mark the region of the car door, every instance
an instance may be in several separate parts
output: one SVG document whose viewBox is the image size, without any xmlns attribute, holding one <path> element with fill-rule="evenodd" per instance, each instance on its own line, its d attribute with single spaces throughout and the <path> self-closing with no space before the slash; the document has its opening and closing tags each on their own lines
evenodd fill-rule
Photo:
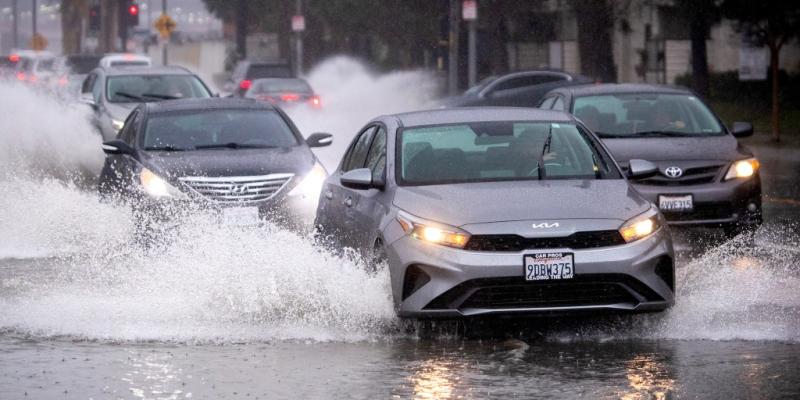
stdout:
<svg viewBox="0 0 800 400">
<path fill-rule="evenodd" d="M 346 220 L 344 225 L 353 229 L 348 233 L 354 240 L 353 247 L 361 250 L 364 255 L 374 249 L 379 229 L 379 225 L 383 215 L 388 211 L 385 206 L 385 202 L 381 201 L 386 192 L 378 188 L 360 189 L 344 188 L 346 198 L 353 199 L 345 204 L 346 208 L 344 215 Z M 387 130 L 383 125 L 379 125 L 373 136 L 365 162 L 364 167 L 371 170 L 373 183 L 386 183 L 386 168 Z"/>
<path fill-rule="evenodd" d="M 342 247 L 353 247 L 354 241 L 348 237 L 348 233 L 353 228 L 346 226 L 345 214 L 348 204 L 352 204 L 352 196 L 348 197 L 346 190 L 341 184 L 340 178 L 342 174 L 353 169 L 363 168 L 366 159 L 373 133 L 376 129 L 376 125 L 369 125 L 360 131 L 355 137 L 344 156 L 338 169 L 327 178 L 323 187 L 317 214 L 317 226 L 327 238 Z"/>
</svg>

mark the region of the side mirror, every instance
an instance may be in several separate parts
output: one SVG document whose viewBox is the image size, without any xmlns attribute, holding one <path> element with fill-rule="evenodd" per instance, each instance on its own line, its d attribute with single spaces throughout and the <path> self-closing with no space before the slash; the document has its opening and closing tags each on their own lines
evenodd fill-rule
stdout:
<svg viewBox="0 0 800 400">
<path fill-rule="evenodd" d="M 656 165 L 649 161 L 638 159 L 633 159 L 629 161 L 628 173 L 628 177 L 634 179 L 640 179 L 647 178 L 653 176 L 658 173 L 658 168 Z"/>
<path fill-rule="evenodd" d="M 318 147 L 323 147 L 332 144 L 333 140 L 333 135 L 328 133 L 314 133 L 307 138 L 306 142 L 308 146 L 313 148 Z"/>
<path fill-rule="evenodd" d="M 356 169 L 346 172 L 340 177 L 340 181 L 343 186 L 354 189 L 368 189 L 373 187 L 372 172 L 369 168 L 359 168 L 361 169 Z"/>
<path fill-rule="evenodd" d="M 753 127 L 751 123 L 747 122 L 734 122 L 731 130 L 734 137 L 740 138 L 752 136 L 754 132 L 753 131 Z"/>
<path fill-rule="evenodd" d="M 125 142 L 119 139 L 115 139 L 103 143 L 102 148 L 104 152 L 109 155 L 123 155 L 121 154 L 133 155 L 135 152 L 133 148 Z"/>
<path fill-rule="evenodd" d="M 88 93 L 81 93 L 79 99 L 80 102 L 87 105 L 93 107 L 91 108 L 96 108 L 97 105 L 91 92 L 86 92 Z"/>
</svg>

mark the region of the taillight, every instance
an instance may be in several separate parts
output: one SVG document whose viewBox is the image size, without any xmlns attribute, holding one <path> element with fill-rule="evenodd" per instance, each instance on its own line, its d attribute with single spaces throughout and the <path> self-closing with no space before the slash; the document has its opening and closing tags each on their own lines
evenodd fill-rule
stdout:
<svg viewBox="0 0 800 400">
<path fill-rule="evenodd" d="M 252 85 L 252 81 L 250 80 L 242 80 L 239 85 L 240 89 L 244 90 L 248 90 Z"/>
<path fill-rule="evenodd" d="M 310 105 L 315 108 L 321 108 L 321 100 L 319 96 L 317 95 L 313 95 L 309 100 Z"/>
<path fill-rule="evenodd" d="M 8 58 L 10 62 L 15 63 L 17 63 L 18 62 L 20 58 L 19 55 L 15 54 L 10 54 Z"/>
<path fill-rule="evenodd" d="M 26 74 L 23 72 L 18 72 L 16 75 L 17 79 L 21 81 L 25 81 L 26 77 Z"/>
<path fill-rule="evenodd" d="M 294 93 L 283 93 L 285 94 L 281 94 L 280 99 L 285 102 L 293 102 L 299 100 L 300 96 L 298 94 Z"/>
</svg>

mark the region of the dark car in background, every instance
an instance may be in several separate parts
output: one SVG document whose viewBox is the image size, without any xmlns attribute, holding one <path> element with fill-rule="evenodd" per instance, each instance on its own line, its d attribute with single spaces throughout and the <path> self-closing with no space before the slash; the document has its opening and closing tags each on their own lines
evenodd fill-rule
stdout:
<svg viewBox="0 0 800 400">
<path fill-rule="evenodd" d="M 13 79 L 19 59 L 19 56 L 16 54 L 10 54 L 6 55 L 0 55 L 0 79 L 5 80 Z"/>
<path fill-rule="evenodd" d="M 78 97 L 80 94 L 80 88 L 87 75 L 93 70 L 99 66 L 102 55 L 86 54 L 70 54 L 57 58 L 55 66 L 55 70 L 58 77 L 58 87 L 64 91 L 62 92 L 70 97 Z"/>
<path fill-rule="evenodd" d="M 255 79 L 249 89 L 244 93 L 243 97 L 264 101 L 284 107 L 302 105 L 306 105 L 312 108 L 322 108 L 321 99 L 313 90 L 306 80 L 295 78 L 266 78 L 264 79 Z"/>
<path fill-rule="evenodd" d="M 559 88 L 547 94 L 541 103 L 541 108 L 569 111 L 600 137 L 618 161 L 625 167 L 630 159 L 643 159 L 656 163 L 659 171 L 657 175 L 638 179 L 633 182 L 636 189 L 658 206 L 670 224 L 680 225 L 723 227 L 727 236 L 734 236 L 744 231 L 752 231 L 762 223 L 761 186 L 758 161 L 750 150 L 738 142 L 737 138 L 753 135 L 753 128 L 750 123 L 736 122 L 729 130 L 702 100 L 688 89 L 659 85 L 629 84 L 606 84 Z"/>
<path fill-rule="evenodd" d="M 212 93 L 200 78 L 184 67 L 99 67 L 90 72 L 81 86 L 81 101 L 91 106 L 94 110 L 94 123 L 104 140 L 113 139 L 123 126 L 131 110 L 141 103 L 167 100 L 212 97 Z"/>
<path fill-rule="evenodd" d="M 295 76 L 288 63 L 281 61 L 258 61 L 244 60 L 239 62 L 232 72 L 230 77 L 225 83 L 223 87 L 224 92 L 233 96 L 242 97 L 246 91 L 250 88 L 254 80 L 265 78 L 294 78 Z"/>
<path fill-rule="evenodd" d="M 256 224 L 265 218 L 294 223 L 311 223 L 322 183 L 327 174 L 309 148 L 329 145 L 333 141 L 330 134 L 314 134 L 305 140 L 290 119 L 279 109 L 269 104 L 252 100 L 211 98 L 140 104 L 130 115 L 116 139 L 104 143 L 103 148 L 107 155 L 100 177 L 99 188 L 104 197 L 115 196 L 132 204 L 137 217 L 149 230 L 153 223 L 166 223 L 181 210 L 192 205 L 218 212 L 223 222 L 234 224 Z"/>
<path fill-rule="evenodd" d="M 56 58 L 52 53 L 45 51 L 37 51 L 26 50 L 15 53 L 17 59 L 15 73 L 16 79 L 21 82 L 39 87 L 43 87 L 51 84 L 55 76 L 55 64 Z"/>
<path fill-rule="evenodd" d="M 591 79 L 583 76 L 560 71 L 546 70 L 532 70 L 516 72 L 501 76 L 487 78 L 465 92 L 463 95 L 445 100 L 443 106 L 448 107 L 499 106 L 524 107 L 537 107 L 542 97 L 551 90 L 558 87 L 590 83 Z"/>
</svg>

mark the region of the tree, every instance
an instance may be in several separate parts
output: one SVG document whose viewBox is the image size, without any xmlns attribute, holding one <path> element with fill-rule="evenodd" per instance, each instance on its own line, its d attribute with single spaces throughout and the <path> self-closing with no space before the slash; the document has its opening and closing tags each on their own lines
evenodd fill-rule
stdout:
<svg viewBox="0 0 800 400">
<path fill-rule="evenodd" d="M 571 0 L 571 4 L 574 11 L 578 27 L 578 46 L 580 55 L 581 73 L 604 82 L 616 82 L 616 69 L 613 58 L 612 33 L 615 23 L 614 4 L 609 0 Z"/>
<path fill-rule="evenodd" d="M 738 29 L 756 46 L 768 46 L 770 55 L 770 66 L 772 85 L 772 135 L 774 141 L 780 142 L 780 122 L 779 65 L 781 49 L 786 43 L 800 35 L 800 9 L 794 1 L 765 0 L 756 5 L 747 0 L 723 0 L 722 7 L 723 15 L 735 21 Z"/>
<path fill-rule="evenodd" d="M 675 5 L 678 10 L 683 11 L 689 23 L 691 48 L 692 76 L 692 89 L 701 96 L 706 97 L 709 95 L 709 72 L 706 41 L 709 35 L 711 27 L 720 21 L 718 0 L 676 0 Z"/>
<path fill-rule="evenodd" d="M 62 0 L 61 8 L 62 44 L 63 54 L 77 53 L 81 51 L 82 23 L 83 17 L 89 13 L 87 0 Z"/>
</svg>

